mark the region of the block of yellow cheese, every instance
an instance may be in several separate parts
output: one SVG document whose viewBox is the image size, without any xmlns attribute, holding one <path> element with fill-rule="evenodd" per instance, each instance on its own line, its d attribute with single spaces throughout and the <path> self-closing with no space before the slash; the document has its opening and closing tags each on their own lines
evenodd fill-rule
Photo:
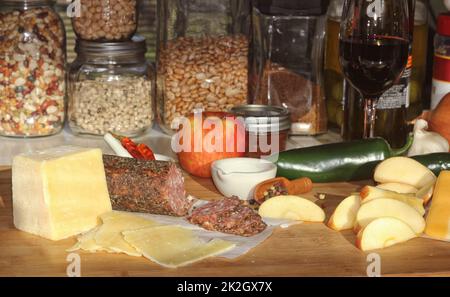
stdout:
<svg viewBox="0 0 450 297">
<path fill-rule="evenodd" d="M 436 185 L 430 210 L 426 220 L 426 226 L 425 233 L 429 236 L 437 239 L 446 240 L 450 240 L 450 171 L 445 171 L 440 174 Z"/>
<path fill-rule="evenodd" d="M 52 240 L 61 240 L 87 231 L 97 226 L 99 222 L 99 216 L 112 210 L 108 192 L 101 150 L 97 149 L 89 149 L 70 146 L 65 146 L 48 149 L 44 151 L 23 154 L 14 158 L 12 170 L 13 196 L 13 206 L 14 224 L 17 229 L 37 235 Z"/>
</svg>

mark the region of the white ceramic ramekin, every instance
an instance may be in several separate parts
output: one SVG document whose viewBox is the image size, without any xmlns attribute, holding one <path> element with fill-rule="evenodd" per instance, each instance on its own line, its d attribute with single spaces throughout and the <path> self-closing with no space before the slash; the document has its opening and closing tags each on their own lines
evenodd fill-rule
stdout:
<svg viewBox="0 0 450 297">
<path fill-rule="evenodd" d="M 269 161 L 260 159 L 246 158 L 231 158 L 215 161 L 212 165 L 212 175 L 214 183 L 219 191 L 226 197 L 236 196 L 244 200 L 252 199 L 255 186 L 264 181 L 276 177 L 277 169 L 276 165 Z"/>
</svg>

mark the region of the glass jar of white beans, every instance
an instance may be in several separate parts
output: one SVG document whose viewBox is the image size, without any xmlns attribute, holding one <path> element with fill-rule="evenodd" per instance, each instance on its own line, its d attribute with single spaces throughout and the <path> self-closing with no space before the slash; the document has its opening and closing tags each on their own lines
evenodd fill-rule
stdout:
<svg viewBox="0 0 450 297">
<path fill-rule="evenodd" d="M 69 125 L 74 134 L 104 135 L 108 132 L 116 133 L 124 136 L 133 137 L 140 135 L 152 127 L 154 116 L 153 98 L 154 84 L 154 69 L 145 59 L 146 46 L 144 37 L 136 36 L 131 41 L 127 42 L 116 42 L 102 43 L 78 40 L 76 48 L 77 58 L 70 67 L 69 82 L 69 96 L 68 117 Z"/>
</svg>

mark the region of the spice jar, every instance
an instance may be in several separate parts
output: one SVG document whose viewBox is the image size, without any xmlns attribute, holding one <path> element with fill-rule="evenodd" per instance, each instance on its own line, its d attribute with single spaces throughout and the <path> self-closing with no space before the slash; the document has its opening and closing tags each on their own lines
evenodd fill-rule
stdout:
<svg viewBox="0 0 450 297">
<path fill-rule="evenodd" d="M 281 107 L 261 105 L 244 105 L 231 108 L 231 113 L 245 122 L 246 136 L 246 156 L 252 158 L 260 158 L 263 156 L 267 156 L 281 152 L 286 150 L 287 141 L 289 136 L 289 132 L 291 128 L 291 124 L 290 115 L 288 109 Z"/>
<path fill-rule="evenodd" d="M 0 135 L 16 137 L 35 137 L 52 135 L 61 131 L 64 122 L 65 104 L 65 34 L 64 27 L 60 18 L 52 8 L 52 1 L 38 0 L 24 0 L 22 1 L 0 1 Z"/>
<path fill-rule="evenodd" d="M 322 1 L 256 1 L 253 10 L 253 60 L 250 74 L 251 84 L 250 99 L 251 103 L 287 107 L 291 113 L 292 127 L 292 133 L 296 135 L 315 135 L 327 132 L 327 126 L 326 105 L 322 81 L 325 27 L 325 8 Z"/>
<path fill-rule="evenodd" d="M 146 47 L 145 38 L 136 35 L 130 42 L 118 42 L 102 43 L 78 40 L 76 46 L 77 58 L 70 67 L 69 88 L 69 102 L 68 117 L 70 127 L 75 134 L 81 134 L 104 135 L 107 131 L 130 137 L 138 136 L 153 125 L 153 109 L 154 72 L 152 67 L 147 62 L 145 58 Z"/>
<path fill-rule="evenodd" d="M 128 40 L 133 36 L 137 29 L 138 10 L 137 9 L 137 0 L 76 0 L 79 4 L 79 15 L 75 15 L 72 19 L 73 28 L 78 38 L 86 40 L 105 41 L 111 41 Z"/>
<path fill-rule="evenodd" d="M 161 126 L 167 133 L 172 133 L 172 128 L 176 128 L 177 119 L 192 113 L 194 109 L 202 109 L 206 111 L 226 111 L 235 106 L 247 103 L 249 29 L 250 27 L 250 0 L 192 0 L 188 1 L 174 0 L 158 0 L 158 27 L 159 35 L 157 47 L 157 64 L 158 72 L 157 93 L 158 113 Z"/>
</svg>

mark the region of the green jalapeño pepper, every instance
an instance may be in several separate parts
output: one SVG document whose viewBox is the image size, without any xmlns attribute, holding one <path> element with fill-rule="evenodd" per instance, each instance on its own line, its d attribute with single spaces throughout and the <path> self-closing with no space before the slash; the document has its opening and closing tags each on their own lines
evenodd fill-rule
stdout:
<svg viewBox="0 0 450 297">
<path fill-rule="evenodd" d="M 298 149 L 282 152 L 269 158 L 278 166 L 278 176 L 290 179 L 295 179 L 303 177 L 307 177 L 316 183 L 345 182 L 372 179 L 375 167 L 382 161 L 391 157 L 404 155 L 412 145 L 413 139 L 411 135 L 406 145 L 400 149 L 392 149 L 388 143 L 382 138 L 367 139 L 349 142 L 338 143 Z"/>
<path fill-rule="evenodd" d="M 412 157 L 414 159 L 420 163 L 427 167 L 437 176 L 439 175 L 441 171 L 450 170 L 450 153 L 435 153 L 433 154 L 423 155 Z"/>
</svg>

